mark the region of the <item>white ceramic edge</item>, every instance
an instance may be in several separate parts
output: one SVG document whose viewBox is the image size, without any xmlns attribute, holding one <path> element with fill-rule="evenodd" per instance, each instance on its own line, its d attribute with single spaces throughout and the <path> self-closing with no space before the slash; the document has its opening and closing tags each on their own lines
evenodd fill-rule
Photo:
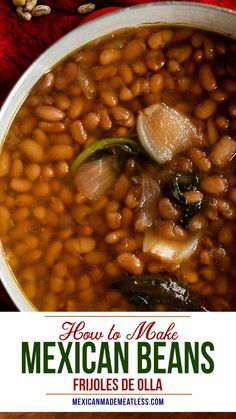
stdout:
<svg viewBox="0 0 236 419">
<path fill-rule="evenodd" d="M 162 23 L 187 24 L 214 31 L 236 37 L 236 12 L 215 6 L 205 5 L 197 3 L 173 2 L 161 2 L 129 7 L 107 14 L 74 29 L 46 50 L 27 70 L 19 80 L 7 98 L 0 112 L 0 148 L 1 148 L 7 131 L 12 119 L 19 108 L 22 102 L 38 79 L 53 66 L 64 57 L 85 44 L 101 36 L 103 36 L 115 30 L 149 23 Z M 20 311 L 34 311 L 35 309 L 24 295 L 5 259 L 2 246 L 1 244 L 0 253 L 0 277 L 5 288 Z"/>
</svg>

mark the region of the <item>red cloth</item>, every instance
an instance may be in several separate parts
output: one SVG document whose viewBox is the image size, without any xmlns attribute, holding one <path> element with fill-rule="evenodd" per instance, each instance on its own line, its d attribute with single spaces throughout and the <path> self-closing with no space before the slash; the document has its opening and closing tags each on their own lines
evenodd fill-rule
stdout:
<svg viewBox="0 0 236 419">
<path fill-rule="evenodd" d="M 45 0 L 41 2 L 52 6 L 52 14 L 41 18 L 36 18 L 29 22 L 24 22 L 17 17 L 11 0 L 0 0 L 0 105 L 14 84 L 28 66 L 50 45 L 66 33 L 77 26 L 85 17 L 76 13 L 77 6 L 90 0 Z M 151 0 L 95 0 L 96 8 L 100 9 L 111 6 L 125 6 L 137 4 L 154 2 Z M 203 2 L 236 9 L 236 5 L 235 0 L 202 0 Z"/>
</svg>

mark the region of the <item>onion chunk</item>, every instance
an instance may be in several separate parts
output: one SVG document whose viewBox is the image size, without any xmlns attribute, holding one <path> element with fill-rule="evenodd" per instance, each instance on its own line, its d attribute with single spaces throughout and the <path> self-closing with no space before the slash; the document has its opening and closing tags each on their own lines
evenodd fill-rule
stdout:
<svg viewBox="0 0 236 419">
<path fill-rule="evenodd" d="M 137 120 L 137 130 L 140 142 L 148 154 L 157 162 L 161 164 L 171 160 L 177 154 L 200 144 L 202 139 L 202 134 L 188 117 L 163 103 L 157 103 L 145 109 L 139 113 Z"/>
<path fill-rule="evenodd" d="M 143 249 L 143 253 L 150 253 L 153 255 L 166 262 L 173 263 L 179 263 L 188 258 L 194 253 L 199 243 L 200 237 L 200 233 L 192 234 L 185 240 L 177 240 L 165 239 L 156 233 L 150 230 L 147 230 L 144 236 Z"/>
<path fill-rule="evenodd" d="M 111 189 L 115 181 L 115 171 L 113 167 L 113 157 L 104 157 L 99 159 L 84 163 L 79 168 L 75 174 L 74 182 L 79 192 L 80 192 L 90 200 L 94 200 L 98 199 L 103 195 L 110 189 Z"/>
</svg>

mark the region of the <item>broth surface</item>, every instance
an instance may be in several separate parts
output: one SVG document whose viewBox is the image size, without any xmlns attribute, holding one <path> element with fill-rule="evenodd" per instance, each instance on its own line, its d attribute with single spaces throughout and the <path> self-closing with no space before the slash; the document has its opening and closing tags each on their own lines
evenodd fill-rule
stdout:
<svg viewBox="0 0 236 419">
<path fill-rule="evenodd" d="M 141 275 L 167 275 L 183 285 L 209 310 L 236 310 L 236 283 L 235 214 L 236 191 L 235 155 L 236 117 L 236 41 L 218 35 L 191 28 L 150 26 L 115 33 L 85 46 L 56 66 L 39 81 L 26 99 L 12 122 L 0 156 L 0 234 L 7 259 L 22 289 L 39 311 L 124 311 L 140 309 L 162 310 L 175 309 L 175 305 L 157 298 L 149 305 L 150 294 L 131 295 L 116 282 L 122 278 L 123 282 Z M 72 173 L 70 169 L 75 158 L 85 149 L 105 138 L 129 138 L 138 143 L 136 117 L 144 109 L 158 102 L 186 117 L 194 126 L 202 139 L 199 145 L 194 144 L 178 153 L 158 167 L 143 156 L 117 147 L 96 153 Z M 143 250 L 144 237 L 150 229 L 160 242 L 183 243 L 191 237 L 197 237 L 196 250 L 185 260 L 166 260 L 158 255 Z M 198 185 L 189 189 L 175 182 L 191 174 L 194 179 L 198 178 Z M 173 197 L 173 178 L 177 189 Z M 156 183 L 153 189 L 150 182 L 154 179 Z"/>
</svg>

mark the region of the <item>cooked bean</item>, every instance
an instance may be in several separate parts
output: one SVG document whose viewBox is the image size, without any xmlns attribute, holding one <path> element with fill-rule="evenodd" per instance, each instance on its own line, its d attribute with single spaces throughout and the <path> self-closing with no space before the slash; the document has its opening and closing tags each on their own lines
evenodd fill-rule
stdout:
<svg viewBox="0 0 236 419">
<path fill-rule="evenodd" d="M 92 238 L 88 237 L 81 237 L 83 236 L 76 238 L 72 238 L 68 239 L 65 243 L 65 247 L 67 251 L 71 253 L 76 255 L 83 254 L 90 252 L 94 249 L 96 245 L 96 241 Z"/>
<path fill-rule="evenodd" d="M 98 81 L 105 79 L 110 78 L 116 75 L 117 71 L 117 67 L 113 66 L 115 65 L 109 64 L 111 65 L 101 66 L 96 66 L 92 69 L 94 77 L 95 80 Z"/>
<path fill-rule="evenodd" d="M 211 167 L 211 163 L 209 159 L 206 157 L 206 153 L 202 150 L 197 148 L 193 148 L 189 150 L 189 154 L 190 158 L 195 166 L 201 171 L 203 172 L 207 172 L 209 171 Z"/>
<path fill-rule="evenodd" d="M 194 61 L 198 63 L 201 63 L 204 59 L 204 53 L 202 49 L 198 49 L 194 52 L 193 57 Z"/>
<path fill-rule="evenodd" d="M 70 130 L 72 136 L 75 141 L 80 144 L 85 144 L 85 143 L 87 139 L 87 133 L 81 120 L 76 120 L 71 123 Z M 73 152 L 73 149 L 72 150 Z"/>
<path fill-rule="evenodd" d="M 173 48 L 169 48 L 168 52 L 167 54 L 169 58 L 174 59 L 179 63 L 182 63 L 188 59 L 189 59 L 193 52 L 193 50 L 191 46 L 189 45 L 184 45 L 182 46 Z"/>
<path fill-rule="evenodd" d="M 110 64 L 119 60 L 121 60 L 120 59 L 122 55 L 121 50 L 112 48 L 108 48 L 110 49 L 106 49 L 101 52 L 99 57 L 99 61 L 101 65 L 105 65 Z"/>
<path fill-rule="evenodd" d="M 217 116 L 216 121 L 216 125 L 222 130 L 227 130 L 229 126 L 229 120 L 223 116 L 222 115 L 218 115 L 220 116 Z"/>
<path fill-rule="evenodd" d="M 206 219 L 204 215 L 202 214 L 195 214 L 191 219 L 188 224 L 189 229 L 193 232 L 195 231 L 202 230 L 206 225 Z"/>
<path fill-rule="evenodd" d="M 41 171 L 39 164 L 35 163 L 34 163 L 27 165 L 25 168 L 25 174 L 28 179 L 32 181 L 36 180 L 40 175 L 40 171 Z"/>
<path fill-rule="evenodd" d="M 110 244 L 114 244 L 118 242 L 119 240 L 124 238 L 128 236 L 128 232 L 126 230 L 120 229 L 122 230 L 117 230 L 108 234 L 105 238 L 106 243 Z"/>
<path fill-rule="evenodd" d="M 204 41 L 204 35 L 202 33 L 196 32 L 192 35 L 191 39 L 191 43 L 194 48 L 200 48 L 202 45 Z"/>
<path fill-rule="evenodd" d="M 146 48 L 145 44 L 142 39 L 135 39 L 131 41 L 124 47 L 123 52 L 123 56 L 124 60 L 130 62 L 135 60 L 138 58 L 139 58 Z"/>
<path fill-rule="evenodd" d="M 184 281 L 186 281 L 188 283 L 192 284 L 196 283 L 199 279 L 198 275 L 196 271 L 192 269 L 183 269 L 185 270 L 181 270 L 181 275 Z"/>
<path fill-rule="evenodd" d="M 66 94 L 62 93 L 57 93 L 54 98 L 54 101 L 56 105 L 60 110 L 65 111 L 63 110 L 68 110 L 71 104 L 71 100 L 70 99 Z"/>
<path fill-rule="evenodd" d="M 23 165 L 22 161 L 20 159 L 16 159 L 12 162 L 11 171 L 11 177 L 16 177 L 14 178 L 20 177 L 22 176 L 24 168 Z"/>
<path fill-rule="evenodd" d="M 104 131 L 108 130 L 112 128 L 112 122 L 109 116 L 107 109 L 105 107 L 101 109 L 100 108 L 98 112 L 100 119 L 100 126 Z"/>
<path fill-rule="evenodd" d="M 199 79 L 202 86 L 202 87 L 208 91 L 212 91 L 213 90 L 217 87 L 217 84 L 211 68 L 208 64 L 203 64 L 205 65 L 202 65 L 199 71 Z"/>
<path fill-rule="evenodd" d="M 102 265 L 106 262 L 107 258 L 107 256 L 106 252 L 99 251 L 97 250 L 93 250 L 93 251 L 86 253 L 86 255 L 84 257 L 85 260 L 88 265 L 95 265 L 102 264 Z"/>
<path fill-rule="evenodd" d="M 161 51 L 157 50 L 150 50 L 146 55 L 146 63 L 149 69 L 155 72 L 160 70 L 165 64 L 165 59 L 164 55 Z"/>
<path fill-rule="evenodd" d="M 147 72 L 147 67 L 145 63 L 141 60 L 138 60 L 133 63 L 132 64 L 132 68 L 135 73 L 140 76 L 142 76 L 146 74 Z"/>
<path fill-rule="evenodd" d="M 183 76 L 184 77 L 179 77 L 177 80 L 177 82 L 179 90 L 184 92 L 189 90 L 190 88 L 191 83 L 191 79 L 187 77 Z"/>
<path fill-rule="evenodd" d="M 204 50 L 205 58 L 208 60 L 210 60 L 214 58 L 215 56 L 215 50 L 213 41 L 209 38 L 205 38 L 204 41 Z"/>
<path fill-rule="evenodd" d="M 138 96 L 143 93 L 149 91 L 149 85 L 148 81 L 144 78 L 138 78 L 132 83 L 131 87 L 131 91 L 134 96 Z"/>
<path fill-rule="evenodd" d="M 180 216 L 180 212 L 172 203 L 168 198 L 161 198 L 158 203 L 158 207 L 160 216 L 165 219 L 167 220 L 171 220 L 176 221 Z"/>
<path fill-rule="evenodd" d="M 55 172 L 59 178 L 61 178 L 67 175 L 69 171 L 69 167 L 67 162 L 63 160 L 61 161 L 59 161 L 55 166 Z"/>
<path fill-rule="evenodd" d="M 221 167 L 223 167 L 232 159 L 236 152 L 236 143 L 233 139 L 228 136 L 223 136 L 215 145 L 210 155 L 211 160 L 214 165 Z"/>
<path fill-rule="evenodd" d="M 37 117 L 43 120 L 51 122 L 61 121 L 64 117 L 65 115 L 63 111 L 53 106 L 42 105 L 35 108 L 34 111 Z"/>
<path fill-rule="evenodd" d="M 23 206 L 25 205 L 30 206 L 32 204 L 33 200 L 33 196 L 29 194 L 23 193 L 22 194 L 18 194 L 15 199 L 15 204 L 18 206 Z"/>
<path fill-rule="evenodd" d="M 201 186 L 204 191 L 208 193 L 215 194 L 219 194 L 223 193 L 227 191 L 228 185 L 227 181 L 223 176 L 219 175 L 212 175 L 204 178 L 201 183 Z"/>
<path fill-rule="evenodd" d="M 165 29 L 158 32 L 152 34 L 148 39 L 148 44 L 150 48 L 155 49 L 162 48 L 171 41 L 174 35 L 173 31 L 168 29 Z"/>
<path fill-rule="evenodd" d="M 79 117 L 82 113 L 84 109 L 85 105 L 85 103 L 84 98 L 79 96 L 72 99 L 67 114 L 68 118 L 73 119 L 75 119 Z"/>
<path fill-rule="evenodd" d="M 132 82 L 133 78 L 133 73 L 131 68 L 128 63 L 123 62 L 125 63 L 121 63 L 119 67 L 119 73 L 124 82 L 124 83 L 128 84 Z"/>
<path fill-rule="evenodd" d="M 8 151 L 3 150 L 1 153 L 0 158 L 0 178 L 3 177 L 7 176 L 9 172 L 10 168 L 10 156 Z"/>
<path fill-rule="evenodd" d="M 164 85 L 164 78 L 162 74 L 155 74 L 151 76 L 150 81 L 150 89 L 152 93 L 158 93 L 163 89 Z"/>
<path fill-rule="evenodd" d="M 216 125 L 212 117 L 207 120 L 207 134 L 208 140 L 210 144 L 210 145 L 214 145 L 218 139 L 218 133 Z"/>
<path fill-rule="evenodd" d="M 23 134 L 30 134 L 36 126 L 37 124 L 37 119 L 34 115 L 30 115 L 23 119 L 23 120 L 21 124 L 21 130 Z"/>
<path fill-rule="evenodd" d="M 20 149 L 23 155 L 29 160 L 35 163 L 38 163 L 42 161 L 44 157 L 44 151 L 41 145 L 35 141 L 30 139 L 26 139 L 20 142 Z"/>
<path fill-rule="evenodd" d="M 183 193 L 184 196 L 186 201 L 186 204 L 194 204 L 202 201 L 203 197 L 202 193 L 199 191 L 188 191 Z"/>
<path fill-rule="evenodd" d="M 106 215 L 106 221 L 108 225 L 109 228 L 114 229 L 119 229 L 121 227 L 122 217 L 120 213 L 116 211 L 112 211 L 114 212 L 107 212 Z"/>
<path fill-rule="evenodd" d="M 219 237 L 219 242 L 223 244 L 223 245 L 227 245 L 231 244 L 234 240 L 234 235 L 232 230 L 230 226 L 229 225 L 225 225 L 219 233 L 218 239 Z"/>
<path fill-rule="evenodd" d="M 9 229 L 10 225 L 11 215 L 9 211 L 5 206 L 1 205 L 0 206 L 0 235 L 3 235 L 7 233 Z"/>
<path fill-rule="evenodd" d="M 186 232 L 184 229 L 177 225 L 171 220 L 160 220 L 156 228 L 159 235 L 160 234 L 163 238 L 168 239 L 182 240 L 182 239 L 186 238 Z"/>
<path fill-rule="evenodd" d="M 86 130 L 87 129 L 88 131 L 92 131 L 96 129 L 100 121 L 100 118 L 98 114 L 94 112 L 90 112 L 85 116 L 84 116 L 83 120 L 83 124 Z"/>
<path fill-rule="evenodd" d="M 48 248 L 47 249 L 45 258 L 45 262 L 47 266 L 51 266 L 54 265 L 55 261 L 57 261 L 59 258 L 63 248 L 63 243 L 60 241 L 56 240 L 52 242 L 51 242 Z"/>
<path fill-rule="evenodd" d="M 114 187 L 113 192 L 113 198 L 119 201 L 123 201 L 124 199 L 125 198 L 130 186 L 130 182 L 126 175 L 122 174 L 118 179 Z"/>
<path fill-rule="evenodd" d="M 22 207 L 15 210 L 15 211 L 12 216 L 12 217 L 15 222 L 19 222 L 23 221 L 27 219 L 30 213 L 28 208 L 26 207 Z"/>
<path fill-rule="evenodd" d="M 65 130 L 65 127 L 63 123 L 61 122 L 53 122 L 41 121 L 38 123 L 38 127 L 43 131 L 48 132 L 53 132 L 51 133 L 57 132 L 61 132 Z"/>
<path fill-rule="evenodd" d="M 236 118 L 236 102 L 233 102 L 229 104 L 229 106 L 228 110 L 229 114 L 232 118 Z"/>
<path fill-rule="evenodd" d="M 30 180 L 23 178 L 13 178 L 10 183 L 10 188 L 16 192 L 22 193 L 27 192 L 31 189 L 32 185 L 32 183 Z"/>
<path fill-rule="evenodd" d="M 103 104 L 110 108 L 111 108 L 117 105 L 118 103 L 118 98 L 115 92 L 111 90 L 107 89 L 105 91 L 104 89 L 101 93 L 100 99 Z"/>
<path fill-rule="evenodd" d="M 217 108 L 217 106 L 216 102 L 210 99 L 206 99 L 198 105 L 197 106 L 195 111 L 195 115 L 197 118 L 205 120 L 206 119 L 210 118 L 215 112 Z"/>
<path fill-rule="evenodd" d="M 122 101 L 128 101 L 132 99 L 133 98 L 133 94 L 131 90 L 127 87 L 122 87 L 119 93 L 119 96 Z"/>
<path fill-rule="evenodd" d="M 55 77 L 54 73 L 52 72 L 50 72 L 41 77 L 41 78 L 37 84 L 36 87 L 38 91 L 44 93 L 48 93 L 52 88 L 54 83 Z"/>
<path fill-rule="evenodd" d="M 50 148 L 48 152 L 48 159 L 52 161 L 64 160 L 68 160 L 72 158 L 74 154 L 74 150 L 72 146 L 66 145 L 57 145 L 50 147 Z"/>
<path fill-rule="evenodd" d="M 212 91 L 210 95 L 212 99 L 216 101 L 217 102 L 223 102 L 228 98 L 227 94 L 218 88 L 213 91 Z"/>
<path fill-rule="evenodd" d="M 134 275 L 140 275 L 143 271 L 143 264 L 141 260 L 134 254 L 126 252 L 121 254 L 117 257 L 118 266 L 128 272 Z"/>
</svg>

